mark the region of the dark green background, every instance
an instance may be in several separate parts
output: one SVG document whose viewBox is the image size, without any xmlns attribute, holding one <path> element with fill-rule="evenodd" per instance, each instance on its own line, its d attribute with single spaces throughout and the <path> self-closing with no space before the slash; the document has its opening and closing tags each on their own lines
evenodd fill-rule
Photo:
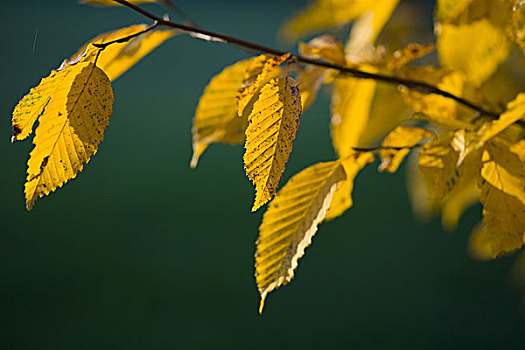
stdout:
<svg viewBox="0 0 525 350">
<path fill-rule="evenodd" d="M 111 122 L 98 153 L 78 177 L 49 197 L 39 200 L 32 212 L 25 211 L 23 191 L 30 141 L 10 144 L 10 113 L 20 97 L 90 38 L 98 33 L 145 20 L 124 8 L 101 9 L 77 5 L 74 1 L 40 1 L 20 0 L 1 3 L 0 28 L 2 35 L 0 110 L 1 217 L 0 252 L 0 349 L 182 349 L 205 348 L 245 349 L 396 348 L 525 348 L 524 318 L 520 310 L 520 295 L 509 278 L 514 256 L 489 263 L 474 262 L 464 252 L 469 231 L 480 218 L 481 206 L 470 208 L 454 234 L 443 233 L 438 219 L 422 224 L 412 218 L 406 193 L 403 169 L 396 175 L 379 175 L 372 166 L 356 179 L 355 207 L 342 218 L 322 225 L 290 285 L 270 294 L 263 317 L 256 314 L 259 300 L 253 277 L 254 244 L 262 212 L 250 214 L 254 191 L 242 168 L 242 147 L 213 146 L 205 153 L 197 170 L 191 170 L 191 120 L 199 95 L 210 77 L 227 65 L 246 56 L 241 50 L 219 43 L 207 43 L 179 35 L 114 83 L 115 105 Z M 180 1 L 176 2 L 197 20 L 201 26 L 266 44 L 287 47 L 274 40 L 280 23 L 304 1 Z M 305 113 L 283 181 L 311 163 L 334 158 L 329 139 L 327 92 L 312 109 Z M 418 1 L 419 21 L 430 22 L 431 9 Z"/>
</svg>

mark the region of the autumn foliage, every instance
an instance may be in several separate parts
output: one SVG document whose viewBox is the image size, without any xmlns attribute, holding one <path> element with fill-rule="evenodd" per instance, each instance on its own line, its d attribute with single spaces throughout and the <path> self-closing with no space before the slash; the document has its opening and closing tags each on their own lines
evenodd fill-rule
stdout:
<svg viewBox="0 0 525 350">
<path fill-rule="evenodd" d="M 525 238 L 525 99 L 524 82 L 506 86 L 502 94 L 493 81 L 499 68 L 517 63 L 523 66 L 525 61 L 525 2 L 521 0 L 438 0 L 435 15 L 436 44 L 440 66 L 422 65 L 418 59 L 434 51 L 434 43 L 424 45 L 409 43 L 394 52 L 375 43 L 400 0 L 357 1 L 337 0 L 317 0 L 300 10 L 284 24 L 281 34 L 290 41 L 337 26 L 353 22 L 348 39 L 344 43 L 329 35 L 321 35 L 299 45 L 299 54 L 260 49 L 261 54 L 232 64 L 210 79 L 197 105 L 193 121 L 193 154 L 190 165 L 196 167 L 206 148 L 215 143 L 244 144 L 244 168 L 255 189 L 254 212 L 269 202 L 260 227 L 255 260 L 257 285 L 261 296 L 261 311 L 268 293 L 291 280 L 301 258 L 321 223 L 339 217 L 352 207 L 354 180 L 361 170 L 378 159 L 380 172 L 394 173 L 411 153 L 414 161 L 408 164 L 410 193 L 419 213 L 426 215 L 441 212 L 443 227 L 453 230 L 465 209 L 480 201 L 483 207 L 483 221 L 471 232 L 469 252 L 479 259 L 491 259 L 521 249 Z M 27 209 L 31 211 L 37 198 L 47 195 L 77 175 L 96 152 L 109 124 L 113 102 L 112 82 L 165 41 L 186 32 L 200 39 L 230 43 L 253 49 L 256 44 L 244 44 L 219 34 L 213 35 L 196 27 L 180 27 L 167 19 L 160 19 L 143 10 L 142 14 L 156 21 L 151 25 L 134 25 L 96 36 L 32 89 L 15 107 L 12 119 L 13 141 L 26 139 L 37 124 L 28 166 L 25 192 Z M 281 177 L 291 153 L 302 114 L 313 104 L 321 86 L 329 86 L 331 93 L 330 131 L 335 155 L 333 160 L 315 162 L 280 186 Z M 81 2 L 104 6 L 123 5 L 140 12 L 134 4 L 152 1 L 170 7 L 170 1 L 85 0 Z"/>
</svg>

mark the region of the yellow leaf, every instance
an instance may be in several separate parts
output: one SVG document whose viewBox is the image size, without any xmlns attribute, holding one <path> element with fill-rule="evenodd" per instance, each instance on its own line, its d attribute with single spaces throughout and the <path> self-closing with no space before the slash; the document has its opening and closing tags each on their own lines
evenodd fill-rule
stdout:
<svg viewBox="0 0 525 350">
<path fill-rule="evenodd" d="M 420 141 L 426 138 L 435 138 L 435 134 L 425 129 L 413 126 L 398 126 L 386 136 L 382 143 L 382 147 L 390 149 L 380 149 L 379 153 L 381 158 L 381 163 L 379 166 L 379 171 L 386 171 L 392 173 L 396 172 L 402 162 L 412 147 L 416 146 Z"/>
<path fill-rule="evenodd" d="M 292 279 L 299 260 L 304 254 L 306 247 L 310 245 L 318 225 L 324 218 L 334 192 L 345 178 L 345 173 L 339 161 L 319 163 L 309 167 L 292 177 L 287 184 L 283 187 L 269 206 L 263 217 L 262 223 L 259 229 L 259 236 L 257 241 L 256 262 L 256 279 L 261 299 L 259 311 L 262 313 L 265 299 L 268 293 L 282 285 L 287 284 Z"/>
<path fill-rule="evenodd" d="M 525 53 L 525 2 L 517 0 L 513 8 L 511 24 L 510 25 L 510 30 L 511 36 L 514 40 L 521 48 L 524 55 Z"/>
<path fill-rule="evenodd" d="M 245 130 L 247 126 L 247 115 L 240 118 L 237 115 L 237 102 L 236 98 L 244 80 L 246 70 L 251 63 L 251 59 L 247 59 L 236 63 L 226 68 L 221 72 L 213 77 L 205 89 L 199 101 L 193 121 L 192 131 L 193 137 L 193 156 L 191 162 L 191 167 L 195 168 L 200 157 L 209 144 L 217 142 L 221 143 L 240 144 L 244 142 L 245 138 Z"/>
<path fill-rule="evenodd" d="M 525 166 L 517 154 L 511 151 L 511 146 L 500 140 L 494 140 L 489 143 L 483 152 L 482 159 L 483 164 L 479 184 L 481 192 L 480 199 L 483 205 L 483 221 L 487 230 L 476 233 L 479 237 L 474 236 L 473 246 L 479 248 L 474 250 L 480 251 L 493 258 L 513 251 L 523 246 L 525 231 Z"/>
<path fill-rule="evenodd" d="M 409 104 L 416 113 L 422 113 L 431 123 L 453 129 L 460 128 L 467 129 L 473 127 L 470 123 L 457 119 L 457 103 L 451 99 L 435 94 L 425 94 L 401 86 L 401 94 L 406 103 Z M 412 67 L 403 68 L 397 71 L 399 76 L 408 79 L 424 82 L 437 87 L 444 91 L 451 93 L 457 96 L 461 96 L 465 77 L 460 72 L 450 72 L 446 70 L 428 66 Z"/>
<path fill-rule="evenodd" d="M 399 125 L 401 121 L 409 118 L 411 114 L 409 107 L 404 103 L 396 87 L 389 86 L 382 84 L 378 84 L 375 90 L 375 95 L 373 99 L 368 122 L 366 127 L 361 133 L 358 143 L 360 145 L 369 145 L 385 135 L 388 131 L 393 129 L 397 125 Z"/>
<path fill-rule="evenodd" d="M 393 71 L 400 68 L 413 61 L 417 59 L 427 55 L 435 49 L 434 45 L 421 45 L 414 43 L 412 43 L 401 49 L 397 50 L 388 57 L 386 64 L 387 70 Z"/>
<path fill-rule="evenodd" d="M 477 132 L 477 148 L 481 147 L 484 144 L 489 140 L 501 132 L 509 126 L 519 120 L 525 117 L 525 93 L 519 93 L 514 100 L 508 103 L 506 111 L 500 115 L 498 119 L 493 121 L 489 123 L 484 124 Z"/>
<path fill-rule="evenodd" d="M 438 53 L 441 64 L 445 67 L 463 72 L 472 84 L 479 85 L 491 76 L 496 70 L 499 65 L 506 60 L 510 52 L 510 47 L 509 42 L 503 31 L 486 19 L 481 20 L 466 24 L 455 25 L 446 23 L 441 24 L 437 42 Z"/>
<path fill-rule="evenodd" d="M 341 160 L 341 162 L 344 168 L 346 176 L 346 180 L 341 185 L 335 192 L 331 203 L 326 215 L 325 220 L 329 221 L 340 216 L 350 208 L 353 206 L 352 193 L 354 185 L 354 181 L 358 173 L 367 165 L 374 161 L 374 155 L 371 153 L 356 153 Z"/>
<path fill-rule="evenodd" d="M 467 8 L 474 0 L 438 0 L 437 3 L 436 18 L 440 21 L 447 21 L 451 20 L 455 18 Z"/>
<path fill-rule="evenodd" d="M 256 187 L 256 196 L 252 211 L 256 210 L 267 202 L 276 192 L 284 168 L 292 149 L 292 145 L 299 125 L 299 119 L 301 112 L 301 101 L 297 83 L 291 77 L 280 77 L 272 80 L 262 88 L 259 96 L 248 119 L 249 123 L 246 132 L 246 137 L 244 161 L 247 176 L 251 179 Z"/>
<path fill-rule="evenodd" d="M 345 48 L 341 41 L 331 35 L 322 35 L 311 40 L 307 43 L 299 42 L 299 51 L 300 55 L 310 58 L 317 59 L 321 59 L 340 65 L 345 65 Z"/>
<path fill-rule="evenodd" d="M 458 155 L 450 145 L 450 140 L 447 136 L 443 138 L 433 141 L 427 143 L 421 148 L 419 156 L 419 166 L 422 173 L 429 181 L 432 187 L 431 193 L 431 197 L 436 198 L 442 198 L 450 192 L 454 186 L 457 180 L 456 167 Z"/>
<path fill-rule="evenodd" d="M 13 134 L 12 141 L 25 139 L 28 135 L 32 133 L 34 123 L 41 114 L 46 106 L 49 102 L 57 87 L 64 77 L 71 72 L 67 70 L 63 70 L 61 71 L 52 71 L 48 77 L 42 79 L 39 85 L 31 89 L 29 93 L 18 103 L 14 110 L 12 117 Z"/>
<path fill-rule="evenodd" d="M 489 225 L 488 227 L 481 222 L 472 232 L 469 238 L 468 247 L 468 252 L 471 257 L 480 260 L 488 260 L 497 258 L 508 254 L 520 248 L 523 244 L 522 238 L 517 235 L 509 235 L 504 232 L 501 226 L 499 226 L 496 218 L 491 217 L 489 221 Z"/>
<path fill-rule="evenodd" d="M 483 152 L 482 159 L 483 165 L 481 171 L 481 175 L 484 180 L 494 187 L 508 195 L 516 197 L 525 206 L 525 164 L 509 145 L 499 140 L 490 143 Z"/>
<path fill-rule="evenodd" d="M 291 18 L 286 21 L 281 31 L 283 36 L 289 41 L 293 42 L 306 34 L 320 31 L 324 29 L 344 24 L 362 15 L 372 7 L 372 1 L 354 0 L 316 0 L 307 7 L 302 9 Z"/>
<path fill-rule="evenodd" d="M 175 35 L 178 32 L 173 30 L 156 29 L 140 35 L 125 43 L 115 43 L 105 48 L 100 54 L 97 61 L 97 66 L 106 72 L 111 81 L 115 80 L 160 45 Z M 95 62 L 99 49 L 92 45 L 92 43 L 101 44 L 122 38 L 142 31 L 146 29 L 148 25 L 143 24 L 131 26 L 102 34 L 96 37 L 83 46 L 78 52 L 71 57 L 70 61 L 74 62 L 78 61 L 87 62 L 85 61 Z"/>
<path fill-rule="evenodd" d="M 322 84 L 326 77 L 330 72 L 326 69 L 309 65 L 302 69 L 299 73 L 298 78 L 299 88 L 301 96 L 302 107 L 303 111 L 309 107 L 313 103 Z"/>
<path fill-rule="evenodd" d="M 112 0 L 79 0 L 79 3 L 100 6 L 120 6 L 122 5 Z M 127 0 L 128 2 L 133 4 L 150 3 L 157 2 L 157 0 Z"/>
<path fill-rule="evenodd" d="M 352 148 L 358 146 L 359 138 L 367 126 L 372 102 L 376 86 L 376 81 L 365 79 L 358 79 L 340 76 L 336 79 L 332 96 L 331 105 L 331 135 L 334 148 L 340 158 L 346 157 L 354 152 Z"/>
<path fill-rule="evenodd" d="M 291 54 L 287 53 L 281 56 L 262 55 L 254 59 L 245 74 L 245 79 L 242 90 L 238 93 L 238 115 L 242 116 L 250 102 L 256 95 L 266 81 L 267 81 L 271 75 L 272 77 L 279 73 L 278 66 L 289 58 Z"/>
<path fill-rule="evenodd" d="M 56 87 L 39 119 L 39 124 L 33 142 L 35 146 L 30 155 L 27 179 L 25 186 L 26 203 L 28 210 L 32 208 L 36 199 L 48 194 L 65 183 L 83 169 L 83 164 L 88 162 L 91 156 L 96 153 L 98 146 L 103 139 L 103 133 L 109 122 L 109 117 L 112 113 L 113 95 L 110 81 L 104 72 L 89 61 L 67 67 L 64 71 L 51 73 L 50 79 L 57 79 Z"/>
<path fill-rule="evenodd" d="M 363 1 L 364 3 L 368 3 L 370 7 L 360 18 L 356 20 L 352 27 L 346 47 L 347 56 L 353 63 L 352 55 L 364 49 L 366 46 L 374 43 L 390 18 L 394 10 L 398 4 L 400 0 L 375 0 L 373 1 Z"/>
</svg>

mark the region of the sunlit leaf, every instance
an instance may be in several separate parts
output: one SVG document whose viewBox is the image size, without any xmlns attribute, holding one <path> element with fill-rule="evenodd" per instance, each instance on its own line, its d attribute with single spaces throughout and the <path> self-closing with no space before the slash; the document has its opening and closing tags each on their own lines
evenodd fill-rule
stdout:
<svg viewBox="0 0 525 350">
<path fill-rule="evenodd" d="M 372 6 L 372 1 L 352 0 L 315 0 L 308 6 L 302 9 L 287 21 L 283 27 L 282 32 L 283 36 L 288 40 L 292 42 L 309 33 L 317 32 L 324 29 L 344 24 L 355 19 L 369 10 Z"/>
<path fill-rule="evenodd" d="M 344 168 L 346 176 L 346 180 L 341 185 L 335 192 L 330 206 L 326 214 L 325 220 L 332 220 L 344 214 L 347 210 L 351 208 L 353 204 L 352 193 L 354 185 L 354 181 L 359 172 L 367 165 L 373 162 L 375 158 L 372 153 L 356 153 L 355 154 L 348 156 L 344 159 L 340 160 Z"/>
<path fill-rule="evenodd" d="M 91 40 L 86 44 L 76 53 L 71 57 L 70 61 L 74 62 L 79 61 L 84 62 L 89 61 L 94 63 L 96 59 L 97 66 L 106 72 L 111 81 L 115 80 L 163 43 L 178 33 L 174 30 L 156 29 L 140 35 L 125 43 L 116 43 L 108 46 L 103 51 L 99 53 L 99 49 L 89 44 L 93 43 L 100 44 L 123 38 L 129 35 L 141 32 L 147 28 L 146 24 L 131 26 L 102 34 Z"/>
<path fill-rule="evenodd" d="M 259 236 L 257 241 L 256 262 L 256 279 L 258 288 L 261 295 L 260 312 L 262 311 L 267 294 L 278 287 L 287 283 L 294 277 L 294 271 L 298 265 L 298 261 L 304 254 L 305 250 L 310 244 L 319 224 L 324 218 L 333 194 L 336 189 L 346 177 L 340 161 L 334 161 L 315 164 L 295 175 L 288 182 L 279 192 L 264 214 L 262 223 L 259 229 Z"/>
<path fill-rule="evenodd" d="M 98 146 L 103 139 L 103 133 L 109 122 L 109 117 L 112 113 L 113 97 L 110 81 L 104 72 L 90 62 L 84 62 L 72 65 L 59 72 L 52 72 L 50 76 L 43 81 L 46 87 L 55 87 L 50 91 L 40 94 L 42 90 L 37 87 L 30 92 L 29 99 L 36 98 L 38 94 L 48 102 L 31 104 L 27 97 L 23 99 L 15 110 L 14 121 L 19 122 L 17 113 L 25 113 L 32 118 L 38 116 L 39 124 L 33 142 L 35 146 L 30 155 L 27 178 L 25 186 L 26 203 L 28 210 L 32 208 L 36 199 L 50 193 L 78 174 L 83 168 L 84 163 L 88 162 L 91 156 L 96 153 Z M 24 134 L 30 130 L 26 123 Z"/>
<path fill-rule="evenodd" d="M 416 146 L 421 141 L 426 138 L 430 139 L 435 138 L 435 134 L 425 129 L 413 126 L 398 126 L 387 135 L 381 145 L 384 149 L 379 150 L 379 154 L 381 158 L 381 163 L 379 166 L 379 171 L 386 171 L 392 173 L 396 172 L 402 162 L 410 151 L 410 148 Z"/>
<path fill-rule="evenodd" d="M 264 84 L 266 82 L 280 72 L 278 66 L 289 58 L 290 54 L 287 53 L 281 56 L 263 55 L 257 57 L 252 60 L 245 74 L 243 86 L 238 95 L 238 115 L 242 116 L 246 108 Z"/>
<path fill-rule="evenodd" d="M 345 65 L 345 49 L 343 43 L 332 35 L 325 35 L 314 38 L 307 43 L 299 42 L 299 53 L 303 56 L 316 59 L 321 59 L 340 65 Z"/>
<path fill-rule="evenodd" d="M 205 89 L 200 99 L 194 116 L 192 129 L 193 139 L 193 156 L 190 164 L 193 168 L 197 166 L 198 160 L 209 144 L 219 142 L 219 143 L 240 144 L 244 142 L 245 138 L 245 130 L 247 126 L 247 114 L 240 118 L 237 115 L 237 94 L 241 87 L 244 80 L 246 70 L 250 64 L 251 60 L 247 59 L 236 63 L 226 68 L 221 72 L 213 77 Z"/>
<path fill-rule="evenodd" d="M 483 19 L 469 24 L 463 24 L 458 26 L 450 24 L 441 24 L 437 44 L 438 51 L 441 64 L 445 67 L 461 71 L 468 77 L 470 82 L 479 85 L 493 74 L 499 65 L 506 60 L 510 52 L 510 46 L 506 37 L 503 32 L 492 24 L 487 19 Z"/>
<path fill-rule="evenodd" d="M 366 128 L 370 114 L 371 104 L 373 99 L 376 86 L 376 81 L 365 79 L 358 79 L 341 76 L 336 79 L 332 96 L 331 105 L 331 135 L 334 148 L 339 157 L 343 158 L 353 153 L 353 147 L 358 146 L 359 139 L 361 135 Z"/>
<path fill-rule="evenodd" d="M 248 119 L 249 123 L 246 132 L 246 138 L 244 160 L 246 173 L 256 187 L 256 196 L 252 211 L 256 210 L 267 202 L 275 194 L 287 161 L 292 149 L 292 145 L 299 125 L 299 119 L 301 112 L 301 100 L 297 82 L 289 77 L 280 77 L 272 80 L 262 88 L 259 96 Z"/>
</svg>

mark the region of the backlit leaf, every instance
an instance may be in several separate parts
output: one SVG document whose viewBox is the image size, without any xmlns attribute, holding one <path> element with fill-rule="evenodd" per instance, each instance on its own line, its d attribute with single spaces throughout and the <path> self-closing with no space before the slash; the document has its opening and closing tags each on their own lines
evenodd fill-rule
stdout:
<svg viewBox="0 0 525 350">
<path fill-rule="evenodd" d="M 373 162 L 375 158 L 373 153 L 359 153 L 361 152 L 348 156 L 341 160 L 346 175 L 346 179 L 334 193 L 330 206 L 326 214 L 325 220 L 332 220 L 344 214 L 347 210 L 351 208 L 353 204 L 352 193 L 354 185 L 354 181 L 359 172 L 367 165 Z"/>
<path fill-rule="evenodd" d="M 435 138 L 435 134 L 425 129 L 413 126 L 398 126 L 385 137 L 381 146 L 387 148 L 392 147 L 389 149 L 382 149 L 378 152 L 381 158 L 381 163 L 379 166 L 379 171 L 386 171 L 392 173 L 396 172 L 402 162 L 406 156 L 410 152 L 410 148 L 415 146 L 422 140 L 426 138 Z"/>
<path fill-rule="evenodd" d="M 354 152 L 352 148 L 358 146 L 359 139 L 362 133 L 366 128 L 370 114 L 371 104 L 374 96 L 376 85 L 376 81 L 365 79 L 359 79 L 341 76 L 336 79 L 332 96 L 331 105 L 331 133 L 333 145 L 336 152 L 340 158 L 346 157 Z"/>
<path fill-rule="evenodd" d="M 298 261 L 304 254 L 306 247 L 310 245 L 318 225 L 324 218 L 334 192 L 345 178 L 345 172 L 339 161 L 334 161 L 315 164 L 295 175 L 288 182 L 279 192 L 264 214 L 257 241 L 256 262 L 256 279 L 261 299 L 259 312 L 262 312 L 265 299 L 268 293 L 282 285 L 287 284 L 294 276 L 294 271 L 297 267 Z"/>
<path fill-rule="evenodd" d="M 252 63 L 246 72 L 243 87 L 238 96 L 238 115 L 242 116 L 250 102 L 268 79 L 272 76 L 279 72 L 278 67 L 281 63 L 287 60 L 291 56 L 288 53 L 281 56 L 262 55 L 252 60 Z"/>
<path fill-rule="evenodd" d="M 451 99 L 435 94 L 426 94 L 401 86 L 400 88 L 401 94 L 406 103 L 409 104 L 416 113 L 420 113 L 428 119 L 432 123 L 437 125 L 455 129 L 460 128 L 466 129 L 473 126 L 464 121 L 457 119 L 457 103 Z M 421 67 L 409 67 L 398 70 L 397 74 L 401 77 L 408 79 L 424 82 L 437 87 L 445 91 L 461 97 L 465 78 L 460 72 L 453 72 L 429 66 L 423 66 Z"/>
<path fill-rule="evenodd" d="M 209 144 L 219 142 L 219 143 L 240 144 L 244 142 L 245 138 L 245 130 L 247 126 L 247 115 L 240 118 L 237 115 L 237 95 L 242 85 L 245 76 L 245 72 L 252 60 L 248 59 L 236 63 L 226 68 L 221 72 L 213 77 L 205 89 L 199 101 L 193 121 L 192 131 L 193 137 L 193 155 L 190 166 L 194 168 L 197 166 L 198 160 Z"/>
<path fill-rule="evenodd" d="M 175 35 L 177 31 L 169 29 L 156 29 L 140 35 L 125 43 L 116 43 L 108 46 L 100 53 L 96 65 L 106 72 L 111 81 L 115 80 L 132 67 L 156 48 Z M 143 24 L 139 25 L 135 25 L 102 34 L 93 39 L 83 46 L 77 53 L 72 56 L 70 60 L 74 62 L 79 60 L 83 62 L 89 61 L 95 62 L 99 49 L 89 44 L 94 43 L 100 44 L 126 37 L 126 36 L 140 32 L 146 29 L 148 25 Z"/>
<path fill-rule="evenodd" d="M 292 145 L 299 125 L 299 119 L 301 112 L 301 101 L 297 83 L 291 77 L 280 77 L 272 80 L 262 88 L 259 96 L 248 119 L 249 123 L 246 132 L 246 138 L 244 160 L 246 173 L 256 187 L 256 196 L 252 211 L 256 210 L 268 201 L 276 193 L 277 187 L 292 149 Z"/>
<path fill-rule="evenodd" d="M 474 0 L 437 0 L 436 18 L 440 21 L 447 21 L 452 20 L 465 10 Z"/>
<path fill-rule="evenodd" d="M 364 49 L 368 45 L 373 44 L 376 40 L 385 26 L 399 2 L 399 0 L 375 0 L 373 1 L 363 1 L 363 3 L 368 3 L 371 7 L 360 18 L 356 20 L 352 27 L 346 47 L 347 56 L 352 62 L 357 63 L 352 60 L 352 55 Z"/>
<path fill-rule="evenodd" d="M 303 111 L 309 107 L 313 103 L 322 84 L 326 77 L 330 72 L 326 69 L 309 65 L 303 69 L 299 72 L 298 79 L 300 93 L 301 97 L 302 107 Z"/>
<path fill-rule="evenodd" d="M 282 33 L 286 39 L 292 42 L 309 33 L 317 32 L 324 29 L 344 24 L 360 16 L 370 9 L 372 5 L 372 1 L 353 0 L 315 0 L 305 8 L 302 9 L 286 22 L 282 29 Z"/>
<path fill-rule="evenodd" d="M 42 105 L 35 105 L 35 109 L 41 109 L 33 113 L 40 114 L 38 127 L 33 142 L 35 146 L 31 153 L 28 163 L 28 173 L 25 188 L 26 202 L 28 210 L 32 208 L 36 199 L 50 193 L 76 175 L 96 152 L 100 143 L 103 139 L 103 133 L 109 122 L 109 117 L 112 113 L 113 95 L 109 79 L 103 71 L 89 62 L 83 62 L 68 67 L 62 71 L 52 73 L 48 80 L 57 79 L 55 88 L 44 110 Z"/>
<path fill-rule="evenodd" d="M 525 227 L 525 166 L 518 155 L 509 151 L 509 145 L 499 141 L 491 141 L 483 152 L 482 158 L 483 164 L 479 184 L 481 191 L 480 199 L 483 204 L 483 221 L 486 229 L 473 233 L 470 250 L 475 256 L 495 258 L 501 255 L 509 253 L 521 247 L 524 243 Z"/>
<path fill-rule="evenodd" d="M 508 40 L 503 31 L 486 19 L 481 20 L 466 24 L 455 25 L 446 23 L 441 24 L 437 41 L 437 45 L 440 61 L 443 66 L 449 68 L 463 72 L 468 77 L 470 82 L 479 85 L 491 76 L 500 64 L 506 60 L 510 52 L 510 46 Z"/>
<path fill-rule="evenodd" d="M 307 43 L 299 42 L 299 51 L 300 55 L 310 58 L 317 59 L 321 59 L 340 65 L 345 65 L 345 48 L 341 41 L 331 35 L 322 35 L 311 40 Z"/>
</svg>

